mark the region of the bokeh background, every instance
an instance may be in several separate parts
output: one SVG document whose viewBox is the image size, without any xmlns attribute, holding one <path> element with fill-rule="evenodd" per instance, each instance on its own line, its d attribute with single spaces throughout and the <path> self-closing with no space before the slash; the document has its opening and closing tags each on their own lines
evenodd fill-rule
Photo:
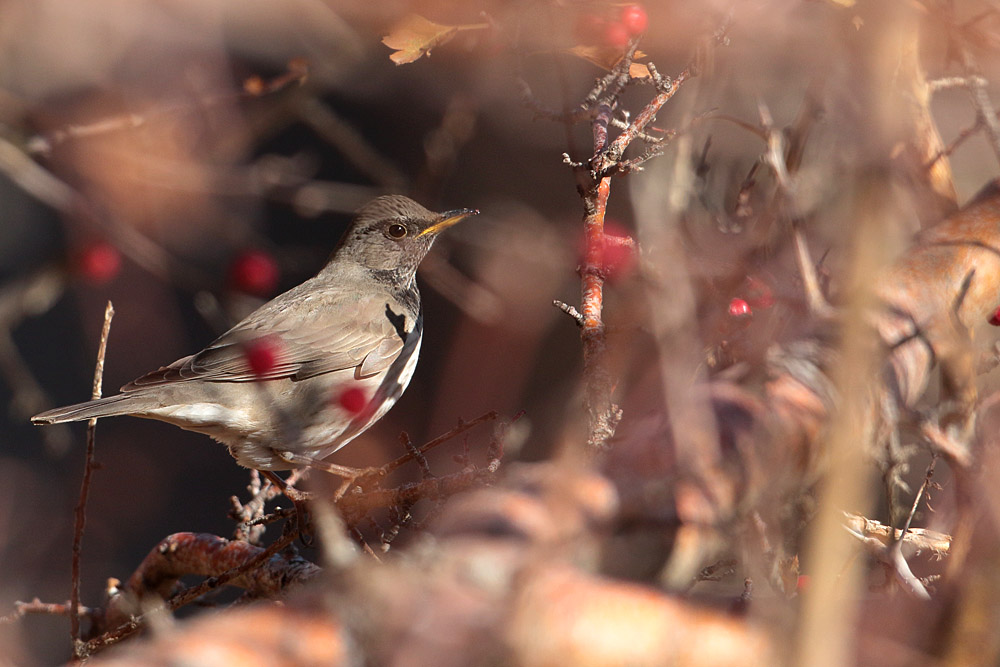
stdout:
<svg viewBox="0 0 1000 667">
<path fill-rule="evenodd" d="M 595 37 L 580 34 L 586 16 L 615 17 L 619 4 L 564 1 L 416 2 L 164 0 L 5 0 L 0 7 L 0 369 L 0 616 L 17 600 L 64 601 L 68 596 L 72 522 L 83 462 L 84 426 L 34 428 L 30 414 L 88 397 L 105 302 L 115 303 L 104 380 L 105 392 L 202 347 L 257 305 L 321 268 L 356 206 L 382 192 L 406 192 L 434 210 L 476 206 L 483 214 L 443 236 L 420 272 L 427 328 L 419 369 L 407 393 L 389 415 L 332 460 L 345 465 L 377 465 L 401 454 L 400 431 L 420 442 L 491 409 L 510 416 L 524 410 L 522 442 L 508 459 L 543 460 L 582 432 L 579 331 L 551 300 L 578 303 L 582 205 L 563 153 L 586 159 L 591 130 L 541 119 L 523 98 L 521 80 L 529 83 L 536 102 L 557 110 L 576 106 L 602 70 L 565 50 Z M 615 181 L 608 214 L 623 235 L 678 219 L 636 206 L 636 197 L 670 188 L 679 165 L 703 165 L 682 216 L 684 251 L 668 260 L 693 286 L 693 317 L 702 374 L 761 359 L 770 342 L 796 337 L 808 324 L 789 245 L 734 214 L 740 186 L 766 147 L 759 137 L 735 121 L 758 127 L 765 106 L 777 128 L 792 125 L 811 93 L 822 105 L 805 149 L 800 186 L 814 251 L 833 275 L 845 261 L 845 207 L 867 166 L 884 163 L 886 125 L 873 119 L 873 90 L 861 72 L 862 55 L 877 51 L 888 20 L 872 2 L 784 0 L 690 2 L 649 0 L 649 27 L 640 47 L 664 74 L 675 75 L 698 55 L 701 72 L 663 109 L 655 126 L 680 131 L 681 153 L 670 146 L 647 170 Z M 228 497 L 244 494 L 248 476 L 221 447 L 206 438 L 154 422 L 122 418 L 101 421 L 82 563 L 84 604 L 98 604 L 107 577 L 125 578 L 153 545 L 176 530 L 232 534 Z M 653 430 L 661 402 L 656 347 L 645 329 L 651 312 L 669 308 L 625 271 L 612 277 L 606 298 L 626 434 Z M 928 79 L 959 71 L 948 47 L 949 30 L 929 8 L 950 7 L 957 25 L 992 9 L 991 2 L 917 3 L 903 11 Z M 0 628 L 0 664 L 51 664 L 68 658 L 66 619 L 34 616 Z M 379 39 L 411 11 L 444 24 L 492 24 L 492 28 L 465 31 L 413 64 L 396 66 Z M 983 136 L 972 136 L 950 156 L 959 203 L 997 174 L 997 160 Z M 947 143 L 976 121 L 967 91 L 958 88 L 936 94 L 930 111 Z M 746 325 L 729 314 L 731 299 L 743 295 L 748 274 L 768 284 L 777 304 Z M 232 268 L 250 251 L 262 253 L 280 272 L 259 294 L 247 294 Z M 997 20 L 983 19 L 975 54 L 990 95 L 997 94 Z M 900 241 L 919 226 L 921 203 L 897 191 Z M 635 87 L 624 98 L 634 114 L 650 96 L 650 88 Z M 431 463 L 446 472 L 457 449 L 444 448 Z M 728 21 L 728 45 L 712 48 L 712 34 Z"/>
</svg>

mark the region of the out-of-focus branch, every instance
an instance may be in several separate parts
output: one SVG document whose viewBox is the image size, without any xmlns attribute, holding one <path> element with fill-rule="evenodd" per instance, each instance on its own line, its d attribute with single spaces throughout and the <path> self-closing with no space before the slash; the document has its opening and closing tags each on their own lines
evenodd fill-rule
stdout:
<svg viewBox="0 0 1000 667">
<path fill-rule="evenodd" d="M 192 602 L 212 590 L 235 581 L 250 589 L 275 593 L 283 589 L 291 574 L 304 578 L 315 575 L 314 565 L 298 558 L 272 558 L 292 543 L 299 534 L 291 531 L 265 549 L 240 541 L 228 541 L 210 534 L 178 533 L 167 538 L 154 549 L 122 590 L 115 588 L 109 592 L 109 601 L 102 617 L 95 624 L 94 633 L 103 633 L 80 646 L 79 655 L 85 658 L 101 649 L 119 642 L 143 628 L 152 610 L 136 616 L 136 603 L 145 593 L 169 591 L 183 574 L 200 572 L 209 577 L 206 581 L 169 597 L 165 603 L 166 609 L 175 610 Z M 146 572 L 150 575 L 153 586 L 146 585 Z"/>
<path fill-rule="evenodd" d="M 297 98 L 295 109 L 300 119 L 305 123 L 320 137 L 339 150 L 350 163 L 376 183 L 390 191 L 405 191 L 408 179 L 386 158 L 380 154 L 349 124 L 342 119 L 330 108 L 312 96 Z"/>
<path fill-rule="evenodd" d="M 126 113 L 101 119 L 85 125 L 69 125 L 31 137 L 25 143 L 25 154 L 47 156 L 56 148 L 68 142 L 95 138 L 110 133 L 134 130 L 193 110 L 193 105 L 166 105 L 146 113 Z M 308 75 L 308 64 L 303 60 L 296 59 L 289 62 L 287 71 L 269 80 L 253 76 L 244 82 L 243 90 L 225 93 L 199 99 L 197 105 L 199 110 L 276 93 L 296 85 L 303 85 Z"/>
<path fill-rule="evenodd" d="M 907 552 L 918 553 L 929 553 L 938 559 L 950 555 L 953 540 L 951 535 L 923 528 L 910 528 L 904 533 L 901 529 L 895 528 L 857 514 L 845 512 L 845 528 L 852 534 L 860 538 L 873 538 L 887 546 L 899 542 Z"/>
</svg>

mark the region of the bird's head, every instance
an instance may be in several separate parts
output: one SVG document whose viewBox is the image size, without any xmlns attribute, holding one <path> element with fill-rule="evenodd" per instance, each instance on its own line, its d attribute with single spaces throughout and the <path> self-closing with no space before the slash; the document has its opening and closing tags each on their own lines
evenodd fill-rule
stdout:
<svg viewBox="0 0 1000 667">
<path fill-rule="evenodd" d="M 336 253 L 338 259 L 347 252 L 352 260 L 373 271 L 397 273 L 401 277 L 411 277 L 440 232 L 468 217 L 480 213 L 473 209 L 460 209 L 435 214 L 409 198 L 399 195 L 388 195 L 379 197 L 364 205 L 357 213 L 353 223 L 345 235 Z"/>
</svg>

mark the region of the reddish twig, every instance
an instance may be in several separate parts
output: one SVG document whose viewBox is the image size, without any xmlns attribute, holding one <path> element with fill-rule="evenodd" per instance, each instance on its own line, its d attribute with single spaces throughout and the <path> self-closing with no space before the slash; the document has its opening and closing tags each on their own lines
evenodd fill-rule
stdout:
<svg viewBox="0 0 1000 667">
<path fill-rule="evenodd" d="M 86 507 L 94 464 L 95 438 L 97 418 L 88 421 L 85 463 L 78 502 L 75 511 L 74 537 L 72 551 L 70 610 L 71 638 L 75 658 L 82 659 L 83 646 L 80 637 L 79 611 L 80 607 L 80 560 L 82 553 L 82 541 L 86 523 Z M 92 399 L 101 398 L 104 364 L 108 337 L 114 312 L 113 304 L 109 301 L 106 308 L 97 357 L 93 384 Z"/>
<path fill-rule="evenodd" d="M 604 252 L 608 239 L 605 233 L 604 223 L 612 175 L 636 170 L 643 161 L 656 155 L 656 150 L 636 160 L 623 161 L 624 154 L 631 142 L 642 134 L 645 128 L 690 75 L 689 69 L 685 69 L 674 79 L 661 76 L 652 64 L 647 64 L 658 93 L 616 138 L 609 141 L 608 126 L 620 87 L 614 86 L 612 95 L 607 97 L 599 104 L 593 121 L 594 155 L 589 163 L 590 181 L 580 188 L 584 202 L 585 258 L 580 271 L 582 281 L 580 319 L 581 335 L 583 346 L 586 407 L 589 419 L 589 447 L 604 448 L 614 434 L 621 411 L 612 401 L 613 381 L 606 359 L 606 330 L 603 322 Z"/>
<path fill-rule="evenodd" d="M 584 220 L 586 249 L 585 263 L 582 268 L 581 313 L 582 317 L 581 336 L 583 347 L 584 366 L 583 370 L 586 386 L 586 404 L 590 423 L 588 443 L 593 448 L 604 448 L 614 433 L 617 421 L 616 410 L 611 400 L 613 382 L 606 360 L 606 334 L 602 317 L 604 277 L 603 271 L 604 223 L 607 203 L 610 192 L 611 176 L 603 176 L 585 198 L 586 214 Z"/>
</svg>

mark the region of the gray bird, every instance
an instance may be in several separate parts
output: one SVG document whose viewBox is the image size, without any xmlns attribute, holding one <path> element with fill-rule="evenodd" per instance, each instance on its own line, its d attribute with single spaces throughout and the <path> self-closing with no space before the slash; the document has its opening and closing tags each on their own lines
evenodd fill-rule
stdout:
<svg viewBox="0 0 1000 667">
<path fill-rule="evenodd" d="M 264 471 L 284 470 L 316 464 L 363 432 L 390 409 L 408 385 L 417 363 L 423 329 L 420 299 L 415 272 L 440 232 L 478 211 L 463 209 L 436 214 L 404 196 L 379 196 L 361 208 L 328 263 L 316 276 L 269 301 L 199 353 L 178 360 L 125 385 L 117 395 L 48 411 L 32 417 L 33 424 L 49 424 L 121 415 L 155 419 L 208 435 L 226 446 L 240 465 Z"/>
</svg>

